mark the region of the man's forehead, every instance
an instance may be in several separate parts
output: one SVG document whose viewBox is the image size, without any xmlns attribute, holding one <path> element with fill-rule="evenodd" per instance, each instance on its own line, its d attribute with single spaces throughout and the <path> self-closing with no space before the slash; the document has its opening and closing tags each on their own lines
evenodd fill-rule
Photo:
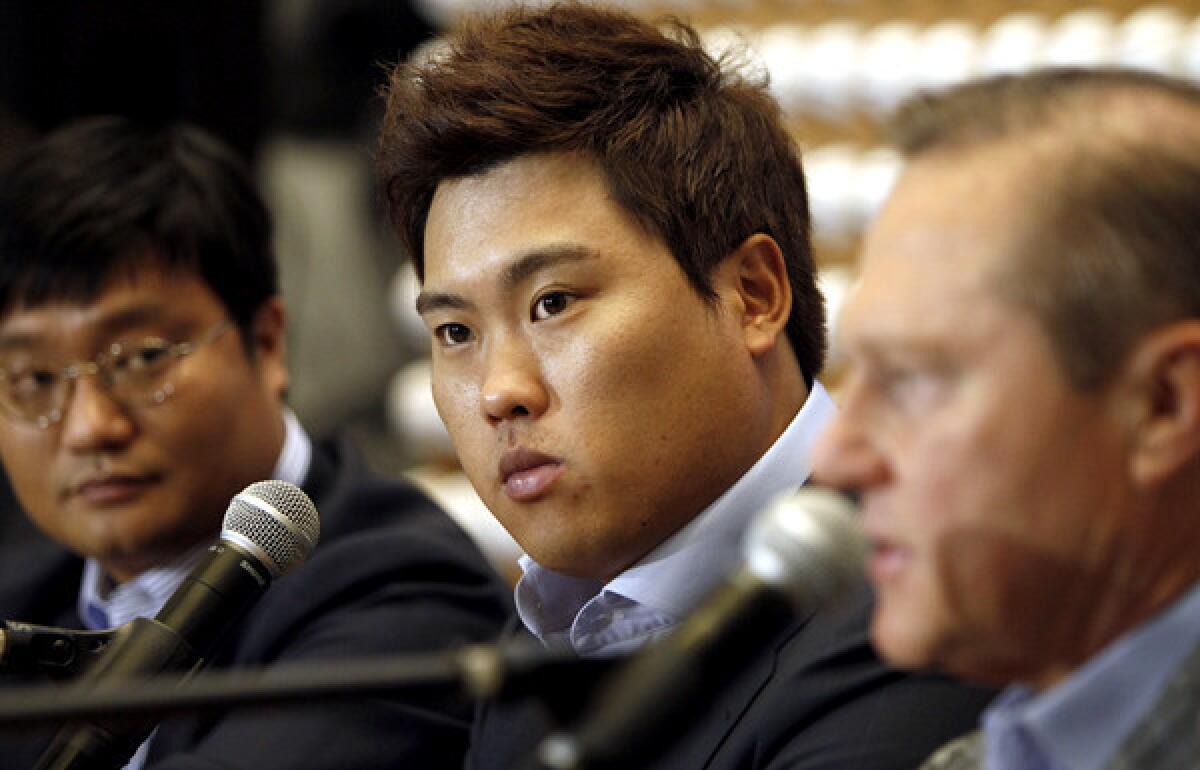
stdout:
<svg viewBox="0 0 1200 770">
<path fill-rule="evenodd" d="M 164 291 L 163 280 L 139 280 L 110 282 L 91 299 L 51 298 L 33 305 L 17 304 L 0 319 L 0 343 L 9 344 L 32 342 L 49 335 L 78 333 L 88 331 L 99 333 L 114 333 L 143 324 L 158 322 L 179 315 L 180 291 L 185 283 L 199 282 L 199 278 L 185 276 L 169 279 L 171 292 Z"/>
<path fill-rule="evenodd" d="M 569 241 L 554 241 L 530 247 L 514 254 L 495 254 L 482 265 L 473 269 L 467 266 L 449 275 L 439 275 L 431 279 L 428 274 L 416 301 L 417 313 L 422 314 L 443 308 L 466 309 L 474 303 L 468 295 L 470 285 L 482 281 L 503 294 L 511 293 L 540 271 L 589 262 L 599 259 L 597 252 L 586 244 Z"/>
<path fill-rule="evenodd" d="M 930 284 L 955 284 L 961 288 L 982 286 L 998 272 L 1008 269 L 1028 244 L 1027 235 L 1035 220 L 1027 214 L 1028 172 L 1006 165 L 1011 153 L 1001 148 L 920 157 L 907 165 L 880 212 L 866 232 L 860 257 L 863 276 L 880 275 L 888 282 L 906 281 L 917 289 Z"/>
<path fill-rule="evenodd" d="M 907 216 L 875 227 L 860 258 L 860 276 L 849 292 L 836 325 L 838 337 L 844 343 L 850 340 L 881 346 L 944 336 L 963 336 L 998 313 L 1011 311 L 1003 305 L 997 277 L 1012 268 L 1014 242 L 1008 243 L 1006 233 L 959 219 L 929 216 L 908 209 Z"/>
<path fill-rule="evenodd" d="M 476 221 L 510 216 L 513 210 L 554 210 L 564 204 L 563 194 L 568 191 L 576 195 L 591 193 L 608 197 L 608 187 L 605 175 L 599 165 L 589 157 L 577 153 L 563 152 L 522 154 L 467 176 L 445 178 L 438 183 L 431 200 L 425 230 L 427 243 L 431 229 L 450 229 Z"/>
</svg>

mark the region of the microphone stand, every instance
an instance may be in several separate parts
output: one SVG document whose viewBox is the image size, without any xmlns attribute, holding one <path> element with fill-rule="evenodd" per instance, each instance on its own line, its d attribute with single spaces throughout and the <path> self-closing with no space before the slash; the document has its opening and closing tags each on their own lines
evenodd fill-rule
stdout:
<svg viewBox="0 0 1200 770">
<path fill-rule="evenodd" d="M 0 672 L 40 673 L 55 679 L 67 679 L 78 675 L 103 654 L 120 629 L 86 631 L 43 626 L 13 621 L 2 621 L 0 625 Z"/>
<path fill-rule="evenodd" d="M 223 709 L 231 706 L 292 704 L 353 699 L 402 692 L 456 689 L 468 698 L 512 698 L 543 694 L 547 688 L 569 690 L 596 679 L 597 671 L 609 668 L 610 663 L 549 654 L 541 646 L 476 644 L 447 653 L 280 664 L 261 669 L 234 669 L 201 673 L 188 677 L 121 678 L 80 686 L 22 687 L 0 691 L 0 729 L 20 729 L 32 725 L 99 718 L 152 717 L 155 723 L 165 715 Z"/>
</svg>

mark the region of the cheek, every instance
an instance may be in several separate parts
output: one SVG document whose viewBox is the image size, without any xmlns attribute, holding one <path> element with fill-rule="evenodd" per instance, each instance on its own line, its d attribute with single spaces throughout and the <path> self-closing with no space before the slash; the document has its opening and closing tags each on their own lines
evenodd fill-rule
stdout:
<svg viewBox="0 0 1200 770">
<path fill-rule="evenodd" d="M 964 385 L 944 407 L 914 418 L 904 431 L 910 438 L 899 438 L 893 450 L 901 486 L 909 491 L 908 505 L 926 507 L 925 519 L 929 529 L 944 536 L 960 531 L 986 530 L 1005 525 L 1003 513 L 1028 484 L 1029 469 L 1041 460 L 1031 455 L 1029 433 L 1039 430 L 1039 426 L 1024 424 L 1013 415 L 1011 399 L 990 397 L 991 391 Z"/>
<path fill-rule="evenodd" d="M 971 601 L 985 585 L 989 575 L 1003 559 L 993 559 L 987 553 L 995 541 L 997 507 L 1008 491 L 997 475 L 998 467 L 987 439 L 963 417 L 930 415 L 927 426 L 911 430 L 909 441 L 898 441 L 891 451 L 897 483 L 893 503 L 898 534 L 917 551 L 917 568 L 911 588 L 926 606 L 925 612 L 958 614 L 972 610 Z"/>
<path fill-rule="evenodd" d="M 692 448 L 711 447 L 711 442 L 699 438 L 696 433 L 714 422 L 710 416 L 694 413 L 698 400 L 687 379 L 687 369 L 659 347 L 631 335 L 615 334 L 607 338 L 577 339 L 546 367 L 546 379 L 562 410 L 555 427 L 560 439 L 576 445 L 575 459 L 586 462 L 586 478 L 596 482 L 605 493 L 645 498 L 643 503 L 659 504 L 658 496 L 681 485 L 694 465 Z"/>
<path fill-rule="evenodd" d="M 912 487 L 913 495 L 907 502 L 921 552 L 929 615 L 944 627 L 942 658 L 959 673 L 988 678 L 1004 674 L 1011 662 L 1046 652 L 1053 646 L 1060 630 L 1075 623 L 1071 608 L 1091 605 L 1086 587 L 1093 584 L 1072 555 L 1065 531 L 1056 531 L 1049 525 L 1059 517 L 1048 495 L 1056 474 L 1070 471 L 1054 464 L 1031 436 L 1039 432 L 1038 426 L 994 423 L 976 430 L 947 431 L 921 447 L 909 459 L 922 474 Z"/>
<path fill-rule="evenodd" d="M 635 309 L 620 308 L 604 314 L 602 322 L 590 323 L 586 332 L 547 340 L 547 346 L 539 352 L 544 376 L 551 390 L 559 395 L 564 406 L 600 430 L 624 425 L 635 442 L 650 441 L 695 430 L 695 412 L 703 410 L 709 415 L 701 423 L 713 423 L 711 397 L 715 374 L 732 366 L 732 343 L 723 345 L 716 340 L 717 331 L 699 311 L 687 310 L 669 318 Z M 724 348 L 723 360 L 715 360 L 713 350 Z M 647 301 L 637 307 L 656 305 Z"/>
<path fill-rule="evenodd" d="M 479 386 L 463 377 L 440 371 L 435 363 L 431 381 L 431 393 L 435 409 L 466 469 L 470 470 L 470 458 L 474 447 L 483 445 L 484 439 L 492 435 L 483 420 L 481 411 Z"/>
<path fill-rule="evenodd" d="M 139 422 L 143 440 L 162 448 L 181 466 L 203 457 L 223 457 L 211 449 L 222 445 L 240 447 L 248 425 L 259 417 L 256 409 L 262 397 L 260 391 L 262 384 L 252 377 L 190 381 L 186 390 L 181 388 L 174 401 L 168 400 L 162 407 L 147 410 L 140 415 Z M 199 458 L 189 458 L 182 450 L 193 451 L 197 446 L 203 451 Z"/>
<path fill-rule="evenodd" d="M 6 436 L 0 439 L 0 457 L 15 494 L 25 512 L 42 526 L 51 525 L 57 502 L 57 486 L 60 482 L 54 471 L 53 451 L 40 442 L 14 440 Z"/>
<path fill-rule="evenodd" d="M 547 335 L 535 341 L 535 351 L 543 376 L 554 390 L 572 394 L 602 396 L 614 389 L 638 389 L 641 381 L 661 379 L 661 368 L 668 364 L 658 357 L 659 346 L 654 336 L 645 332 L 645 321 L 630 318 L 619 312 L 596 312 L 583 330 L 570 329 L 561 334 Z"/>
<path fill-rule="evenodd" d="M 193 493 L 211 501 L 216 494 L 235 493 L 248 483 L 270 473 L 277 459 L 281 437 L 280 402 L 265 379 L 240 361 L 227 362 L 224 375 L 193 379 L 180 388 L 176 398 L 142 413 L 139 420 L 139 442 L 130 449 L 146 462 L 157 462 L 169 467 L 172 475 L 193 486 Z M 228 499 L 218 501 L 223 509 Z"/>
</svg>

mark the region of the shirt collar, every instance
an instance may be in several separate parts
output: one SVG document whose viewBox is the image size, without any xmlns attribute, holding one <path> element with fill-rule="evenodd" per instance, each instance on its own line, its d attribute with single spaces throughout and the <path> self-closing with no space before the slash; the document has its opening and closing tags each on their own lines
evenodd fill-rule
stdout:
<svg viewBox="0 0 1200 770">
<path fill-rule="evenodd" d="M 519 562 L 524 573 L 515 590 L 516 607 L 524 624 L 542 640 L 571 624 L 588 602 L 600 595 L 616 595 L 676 621 L 684 616 L 740 561 L 742 535 L 752 519 L 773 497 L 804 484 L 811 470 L 811 448 L 835 412 L 834 404 L 822 385 L 816 381 L 805 403 L 775 443 L 738 481 L 696 517 L 634 565 L 603 586 L 599 581 L 567 576 L 542 567 L 525 554 Z"/>
<path fill-rule="evenodd" d="M 85 561 L 77 607 L 81 619 L 86 628 L 99 629 L 117 627 L 136 617 L 154 617 L 209 548 L 206 543 L 197 546 L 169 563 L 146 571 L 121 585 L 115 585 L 96 560 L 91 558 Z M 301 485 L 311 464 L 312 441 L 291 409 L 284 406 L 283 413 L 285 432 L 282 448 L 273 471 L 273 478 Z"/>
<path fill-rule="evenodd" d="M 1041 763 L 1033 766 L 1079 770 L 1099 770 L 1106 766 L 1132 731 L 1153 708 L 1184 659 L 1200 644 L 1200 583 L 1159 615 L 1123 636 L 1059 684 L 1040 694 L 1023 685 L 1010 687 L 984 715 L 986 769 L 1012 766 L 1013 751 L 1031 752 L 1041 757 Z M 1095 709 L 1097 702 L 1106 704 L 1103 709 Z"/>
<path fill-rule="evenodd" d="M 111 579 L 93 558 L 85 562 L 79 597 L 79 613 L 85 627 L 95 630 L 119 627 L 137 617 L 154 617 L 172 595 L 189 572 L 201 560 L 209 545 L 202 543 L 166 565 L 146 570 L 123 584 L 114 585 Z"/>
<path fill-rule="evenodd" d="M 273 478 L 301 486 L 306 479 L 311 462 L 313 449 L 311 440 L 295 414 L 290 408 L 284 406 L 283 415 L 285 429 L 284 442 L 273 472 Z"/>
</svg>

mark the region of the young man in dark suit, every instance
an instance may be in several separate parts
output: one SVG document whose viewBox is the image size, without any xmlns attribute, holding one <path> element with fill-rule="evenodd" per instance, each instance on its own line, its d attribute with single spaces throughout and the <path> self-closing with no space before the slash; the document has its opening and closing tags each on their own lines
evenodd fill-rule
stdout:
<svg viewBox="0 0 1200 770">
<path fill-rule="evenodd" d="M 93 118 L 60 129 L 21 153 L 0 179 L 0 455 L 22 508 L 49 540 L 0 557 L 0 617 L 55 626 L 102 629 L 156 613 L 216 537 L 231 497 L 259 479 L 278 478 L 302 486 L 320 510 L 320 542 L 307 562 L 278 580 L 220 644 L 210 665 L 252 667 L 439 649 L 495 636 L 505 615 L 504 589 L 463 533 L 414 487 L 372 475 L 346 442 L 312 442 L 286 404 L 285 309 L 277 290 L 269 218 L 241 161 L 221 143 L 195 128 L 145 128 L 120 118 Z M 132 768 L 221 767 L 288 768 L 459 766 L 467 735 L 468 706 L 455 698 L 401 696 L 270 711 L 241 710 L 165 722 L 133 757 Z M 31 767 L 46 741 L 6 734 L 0 738 L 4 767 Z"/>
<path fill-rule="evenodd" d="M 796 148 L 766 90 L 713 61 L 687 26 L 672 25 L 668 34 L 623 12 L 566 4 L 467 20 L 426 60 L 396 69 L 378 158 L 391 216 L 423 282 L 416 306 L 432 334 L 434 399 L 476 491 L 527 552 L 515 597 L 523 626 L 513 632 L 586 657 L 619 657 L 673 631 L 695 605 L 740 559 L 739 541 L 751 519 L 771 497 L 805 483 L 809 449 L 834 409 L 817 378 L 825 351 L 823 304 L 815 284 L 803 174 Z M 864 635 L 870 600 L 862 586 L 841 604 L 798 619 L 763 645 L 677 746 L 660 758 L 634 757 L 640 768 L 907 768 L 973 717 L 986 696 L 939 679 L 900 675 L 875 659 Z M 519 767 L 551 721 L 532 704 L 483 708 L 476 723 L 470 767 Z"/>
</svg>

